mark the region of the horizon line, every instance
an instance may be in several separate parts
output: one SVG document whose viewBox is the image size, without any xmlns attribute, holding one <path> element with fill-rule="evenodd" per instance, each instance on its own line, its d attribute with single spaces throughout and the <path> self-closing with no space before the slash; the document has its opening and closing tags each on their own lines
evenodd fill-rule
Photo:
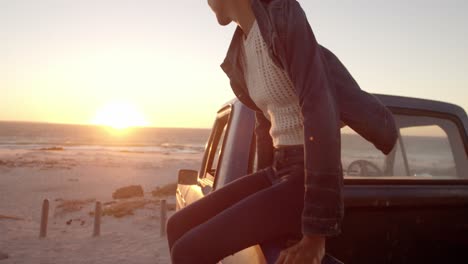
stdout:
<svg viewBox="0 0 468 264">
<path fill-rule="evenodd" d="M 108 127 L 110 126 L 104 125 L 95 124 L 73 123 L 62 123 L 58 122 L 38 121 L 17 120 L 0 120 L 0 123 L 26 123 L 39 124 L 60 125 L 68 125 L 83 126 L 104 127 Z M 136 128 L 154 128 L 173 129 L 212 129 L 212 127 L 179 127 L 149 126 L 130 126 L 129 129 Z"/>
</svg>

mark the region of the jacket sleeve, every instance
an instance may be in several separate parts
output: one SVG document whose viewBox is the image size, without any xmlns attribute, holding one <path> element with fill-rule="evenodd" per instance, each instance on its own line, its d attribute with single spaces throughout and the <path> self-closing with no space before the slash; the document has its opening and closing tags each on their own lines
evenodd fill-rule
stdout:
<svg viewBox="0 0 468 264">
<path fill-rule="evenodd" d="M 343 122 L 368 141 L 370 142 L 385 155 L 388 155 L 394 147 L 398 138 L 397 126 L 392 113 L 377 97 L 361 89 L 359 85 L 336 55 L 325 47 L 319 45 L 323 55 L 327 62 L 330 75 L 332 77 L 336 91 L 338 104 L 340 107 L 340 115 Z"/>
<path fill-rule="evenodd" d="M 273 144 L 272 139 L 269 133 L 269 128 L 270 130 L 271 125 L 270 121 L 266 118 L 262 112 L 255 111 L 255 135 L 257 154 L 257 170 L 265 168 L 271 165 L 273 160 Z"/>
<path fill-rule="evenodd" d="M 316 234 L 330 236 L 339 234 L 341 230 L 341 224 L 344 213 L 342 192 L 343 186 L 343 174 L 341 165 L 340 124 L 339 111 L 334 88 L 330 83 L 327 67 L 314 35 L 303 10 L 296 0 L 286 1 L 283 11 L 285 16 L 282 24 L 283 30 L 279 37 L 282 41 L 282 49 L 283 55 L 280 60 L 294 85 L 298 98 L 303 119 L 304 137 L 305 183 L 304 206 L 302 214 L 302 232 L 307 235 Z"/>
</svg>

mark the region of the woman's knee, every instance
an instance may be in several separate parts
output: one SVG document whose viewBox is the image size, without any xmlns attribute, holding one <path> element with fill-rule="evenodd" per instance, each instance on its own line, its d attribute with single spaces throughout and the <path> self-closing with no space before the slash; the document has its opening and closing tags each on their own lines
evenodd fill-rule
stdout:
<svg viewBox="0 0 468 264">
<path fill-rule="evenodd" d="M 175 241 L 182 235 L 180 229 L 182 225 L 181 220 L 184 220 L 179 213 L 181 211 L 177 211 L 172 215 L 168 218 L 166 225 L 166 230 L 167 238 L 169 245 L 170 250 L 174 244 Z"/>
</svg>

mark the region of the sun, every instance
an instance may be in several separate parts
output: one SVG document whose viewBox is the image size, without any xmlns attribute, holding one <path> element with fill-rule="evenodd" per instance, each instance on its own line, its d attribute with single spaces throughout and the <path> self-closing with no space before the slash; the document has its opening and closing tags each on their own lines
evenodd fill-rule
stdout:
<svg viewBox="0 0 468 264">
<path fill-rule="evenodd" d="M 135 105 L 127 102 L 111 102 L 106 104 L 98 110 L 92 124 L 106 126 L 119 130 L 126 129 L 132 127 L 140 127 L 149 125 L 144 116 Z"/>
</svg>

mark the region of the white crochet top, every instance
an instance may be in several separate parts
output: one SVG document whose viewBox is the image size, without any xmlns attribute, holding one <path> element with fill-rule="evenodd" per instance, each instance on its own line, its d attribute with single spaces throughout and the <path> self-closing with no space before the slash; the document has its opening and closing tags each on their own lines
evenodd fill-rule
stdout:
<svg viewBox="0 0 468 264">
<path fill-rule="evenodd" d="M 265 116 L 271 123 L 271 127 L 269 132 L 273 140 L 273 145 L 276 147 L 283 145 L 304 145 L 303 128 L 303 122 L 297 95 L 294 90 L 294 87 L 286 72 L 275 64 L 269 55 L 267 46 L 258 27 L 257 21 L 255 21 L 243 43 L 244 55 L 242 60 L 244 65 L 244 74 L 250 97 L 261 110 Z"/>
</svg>

